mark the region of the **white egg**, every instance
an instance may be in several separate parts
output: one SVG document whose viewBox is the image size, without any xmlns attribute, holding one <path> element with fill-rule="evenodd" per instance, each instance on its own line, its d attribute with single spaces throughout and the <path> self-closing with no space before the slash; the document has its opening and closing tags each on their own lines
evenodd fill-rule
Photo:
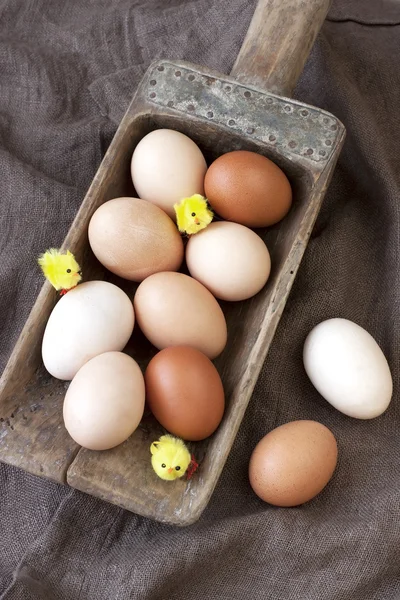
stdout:
<svg viewBox="0 0 400 600">
<path fill-rule="evenodd" d="M 311 381 L 318 391 L 330 404 L 343 413 L 349 416 L 360 419 L 370 419 L 381 415 L 387 408 L 391 400 L 393 389 L 392 377 L 386 358 L 375 340 L 368 332 L 358 325 L 348 320 L 340 318 L 333 318 L 320 323 L 310 332 L 304 344 L 303 353 L 304 367 Z"/>
<path fill-rule="evenodd" d="M 71 380 L 82 366 L 89 360 L 99 354 L 110 351 L 120 351 L 125 347 L 132 333 L 134 325 L 134 314 L 133 303 L 121 289 L 110 283 L 102 281 L 89 281 L 81 284 L 71 290 L 57 302 L 49 318 L 44 334 L 42 345 L 42 358 L 47 371 L 56 378 L 64 380 Z"/>
<path fill-rule="evenodd" d="M 135 430 L 139 424 L 144 412 L 145 392 L 144 378 L 138 364 L 128 355 L 118 352 L 108 352 L 95 357 L 86 363 L 78 372 L 72 381 L 65 397 L 63 408 L 64 425 L 73 439 L 83 447 L 94 450 L 104 450 L 117 446 L 126 440 Z"/>
<path fill-rule="evenodd" d="M 186 247 L 186 261 L 190 274 L 208 288 L 215 297 L 227 301 L 238 301 L 247 299 L 258 293 L 263 287 L 269 278 L 271 263 L 269 252 L 264 242 L 254 231 L 242 225 L 225 221 L 211 223 L 208 227 L 196 234 L 191 236 Z"/>
<path fill-rule="evenodd" d="M 204 195 L 204 179 L 207 168 L 206 162 L 202 153 L 196 144 L 187 136 L 177 131 L 168 129 L 158 129 L 149 133 L 139 142 L 134 151 L 131 162 L 131 173 L 134 186 L 139 197 L 157 205 L 175 220 L 176 216 L 173 206 L 183 198 L 198 194 Z"/>
</svg>

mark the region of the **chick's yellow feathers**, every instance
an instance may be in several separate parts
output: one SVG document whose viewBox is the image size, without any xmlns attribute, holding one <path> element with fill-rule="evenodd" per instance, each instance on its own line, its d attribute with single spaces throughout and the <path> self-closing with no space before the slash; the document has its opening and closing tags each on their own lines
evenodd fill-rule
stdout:
<svg viewBox="0 0 400 600">
<path fill-rule="evenodd" d="M 150 449 L 152 455 L 151 460 L 152 466 L 156 474 L 163 480 L 172 481 L 181 477 L 185 474 L 191 462 L 191 455 L 185 444 L 181 439 L 168 435 L 162 435 L 159 440 L 152 443 Z"/>
<path fill-rule="evenodd" d="M 51 248 L 38 257 L 38 263 L 42 270 L 44 275 L 50 282 L 56 290 L 69 290 L 76 286 L 82 279 L 79 265 L 70 250 L 63 254 L 58 249 Z"/>
<path fill-rule="evenodd" d="M 174 205 L 177 220 L 177 224 L 179 231 L 190 235 L 195 234 L 208 226 L 213 219 L 213 213 L 209 207 L 206 199 L 198 193 L 192 196 L 187 198 L 183 198 L 180 202 Z"/>
</svg>

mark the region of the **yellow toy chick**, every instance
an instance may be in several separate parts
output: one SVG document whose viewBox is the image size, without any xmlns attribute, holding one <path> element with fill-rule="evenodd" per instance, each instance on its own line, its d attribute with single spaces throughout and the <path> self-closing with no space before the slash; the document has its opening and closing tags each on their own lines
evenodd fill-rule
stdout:
<svg viewBox="0 0 400 600">
<path fill-rule="evenodd" d="M 208 226 L 212 222 L 214 214 L 208 205 L 206 198 L 198 194 L 192 196 L 187 198 L 183 198 L 180 202 L 174 205 L 177 221 L 178 228 L 181 233 L 185 233 L 189 235 L 195 234 Z"/>
<path fill-rule="evenodd" d="M 198 466 L 195 460 L 191 455 L 185 444 L 182 440 L 171 435 L 162 435 L 159 440 L 152 443 L 150 449 L 152 455 L 151 460 L 152 466 L 156 474 L 162 479 L 168 481 L 172 481 L 182 477 L 188 472 L 188 478 L 190 478 Z"/>
<path fill-rule="evenodd" d="M 79 264 L 76 261 L 72 253 L 68 251 L 64 254 L 59 250 L 52 248 L 42 254 L 37 261 L 42 270 L 45 277 L 49 280 L 53 287 L 63 295 L 78 285 L 82 278 Z"/>
</svg>

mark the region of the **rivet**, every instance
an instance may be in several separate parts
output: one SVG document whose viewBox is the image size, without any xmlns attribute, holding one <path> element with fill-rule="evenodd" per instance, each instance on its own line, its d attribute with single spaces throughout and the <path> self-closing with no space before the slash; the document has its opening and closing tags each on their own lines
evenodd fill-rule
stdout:
<svg viewBox="0 0 400 600">
<path fill-rule="evenodd" d="M 194 105 L 193 104 L 189 104 L 187 107 L 188 110 L 190 111 L 194 111 L 195 109 Z"/>
<path fill-rule="evenodd" d="M 167 106 L 171 108 L 175 105 L 174 104 L 173 101 L 168 101 Z"/>
<path fill-rule="evenodd" d="M 335 123 L 334 125 L 332 125 L 330 129 L 333 131 L 336 131 L 338 127 L 337 126 Z"/>
<path fill-rule="evenodd" d="M 308 155 L 312 155 L 314 152 L 315 151 L 311 148 L 310 148 L 306 150 L 305 154 Z"/>
<path fill-rule="evenodd" d="M 254 132 L 254 128 L 252 127 L 250 127 L 246 129 L 246 133 L 251 134 L 255 133 Z"/>
<path fill-rule="evenodd" d="M 251 93 L 249 91 L 245 91 L 244 93 L 244 97 L 249 98 L 251 97 Z"/>
<path fill-rule="evenodd" d="M 274 135 L 270 135 L 269 137 L 269 141 L 273 142 L 276 141 L 276 137 Z"/>
<path fill-rule="evenodd" d="M 289 145 L 290 148 L 294 148 L 298 145 L 297 144 L 296 142 L 292 140 L 293 141 L 290 141 L 288 145 Z"/>
<path fill-rule="evenodd" d="M 305 117 L 308 116 L 309 113 L 308 110 L 303 109 L 303 110 L 300 111 L 300 114 Z"/>
<path fill-rule="evenodd" d="M 328 146 L 331 146 L 332 145 L 332 141 L 330 139 L 326 139 L 328 140 L 325 140 L 325 144 Z"/>
<path fill-rule="evenodd" d="M 207 117 L 209 118 L 213 118 L 213 116 L 214 116 L 212 111 L 208 111 L 207 113 Z"/>
<path fill-rule="evenodd" d="M 228 125 L 232 126 L 235 125 L 235 121 L 232 119 L 231 118 L 228 122 Z"/>
<path fill-rule="evenodd" d="M 158 71 L 160 71 L 160 72 L 164 71 L 164 65 L 163 67 L 162 65 L 158 67 Z"/>
<path fill-rule="evenodd" d="M 155 92 L 151 92 L 153 93 L 150 93 L 149 97 L 151 98 L 155 98 L 156 97 L 156 93 Z"/>
<path fill-rule="evenodd" d="M 153 86 L 155 86 L 157 82 L 156 83 L 156 79 L 155 81 L 154 79 L 150 81 L 150 85 Z"/>
<path fill-rule="evenodd" d="M 181 75 L 181 70 L 180 72 L 179 70 L 175 72 L 175 76 L 178 77 L 182 76 Z"/>
<path fill-rule="evenodd" d="M 273 99 L 269 97 L 269 99 L 268 97 L 266 101 L 268 104 L 272 104 L 273 103 Z"/>
<path fill-rule="evenodd" d="M 190 81 L 194 81 L 195 77 L 193 74 L 191 74 L 188 76 L 188 80 Z"/>
<path fill-rule="evenodd" d="M 226 87 L 225 85 L 225 90 L 228 92 L 232 91 L 231 90 L 231 86 L 227 85 Z"/>
</svg>

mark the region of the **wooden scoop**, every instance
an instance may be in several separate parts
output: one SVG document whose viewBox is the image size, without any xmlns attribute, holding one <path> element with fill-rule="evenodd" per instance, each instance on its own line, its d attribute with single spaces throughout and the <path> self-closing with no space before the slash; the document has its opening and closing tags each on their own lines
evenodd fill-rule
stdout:
<svg viewBox="0 0 400 600">
<path fill-rule="evenodd" d="M 130 161 L 134 148 L 141 138 L 155 128 L 172 128 L 185 133 L 199 145 L 209 162 L 223 153 L 237 149 L 251 150 L 269 157 L 287 173 L 294 191 L 294 203 L 287 217 L 263 235 L 271 254 L 272 274 L 265 288 L 251 300 L 223 305 L 229 332 L 228 347 L 216 362 L 225 387 L 227 406 L 223 421 L 214 436 L 191 447 L 201 466 L 191 479 L 166 482 L 156 476 L 150 464 L 150 444 L 164 432 L 150 416 L 125 443 L 109 451 L 97 452 L 80 449 L 67 434 L 62 422 L 62 406 L 67 384 L 50 377 L 44 369 L 41 358 L 41 342 L 46 322 L 58 296 L 50 285 L 45 283 L 13 352 L 0 384 L 0 459 L 37 475 L 63 482 L 134 512 L 167 523 L 187 525 L 197 520 L 208 503 L 232 446 L 284 307 L 345 137 L 344 126 L 329 113 L 289 99 L 328 9 L 329 0 L 260 0 L 243 45 L 230 76 L 225 76 L 184 62 L 156 61 L 147 71 L 123 119 L 73 223 L 63 246 L 75 253 L 86 280 L 104 278 L 121 286 L 133 297 L 136 284 L 118 279 L 102 268 L 91 253 L 87 238 L 88 224 L 93 213 L 102 203 L 114 197 L 135 195 L 130 176 Z M 144 367 L 156 351 L 137 332 L 126 350 Z"/>
</svg>

